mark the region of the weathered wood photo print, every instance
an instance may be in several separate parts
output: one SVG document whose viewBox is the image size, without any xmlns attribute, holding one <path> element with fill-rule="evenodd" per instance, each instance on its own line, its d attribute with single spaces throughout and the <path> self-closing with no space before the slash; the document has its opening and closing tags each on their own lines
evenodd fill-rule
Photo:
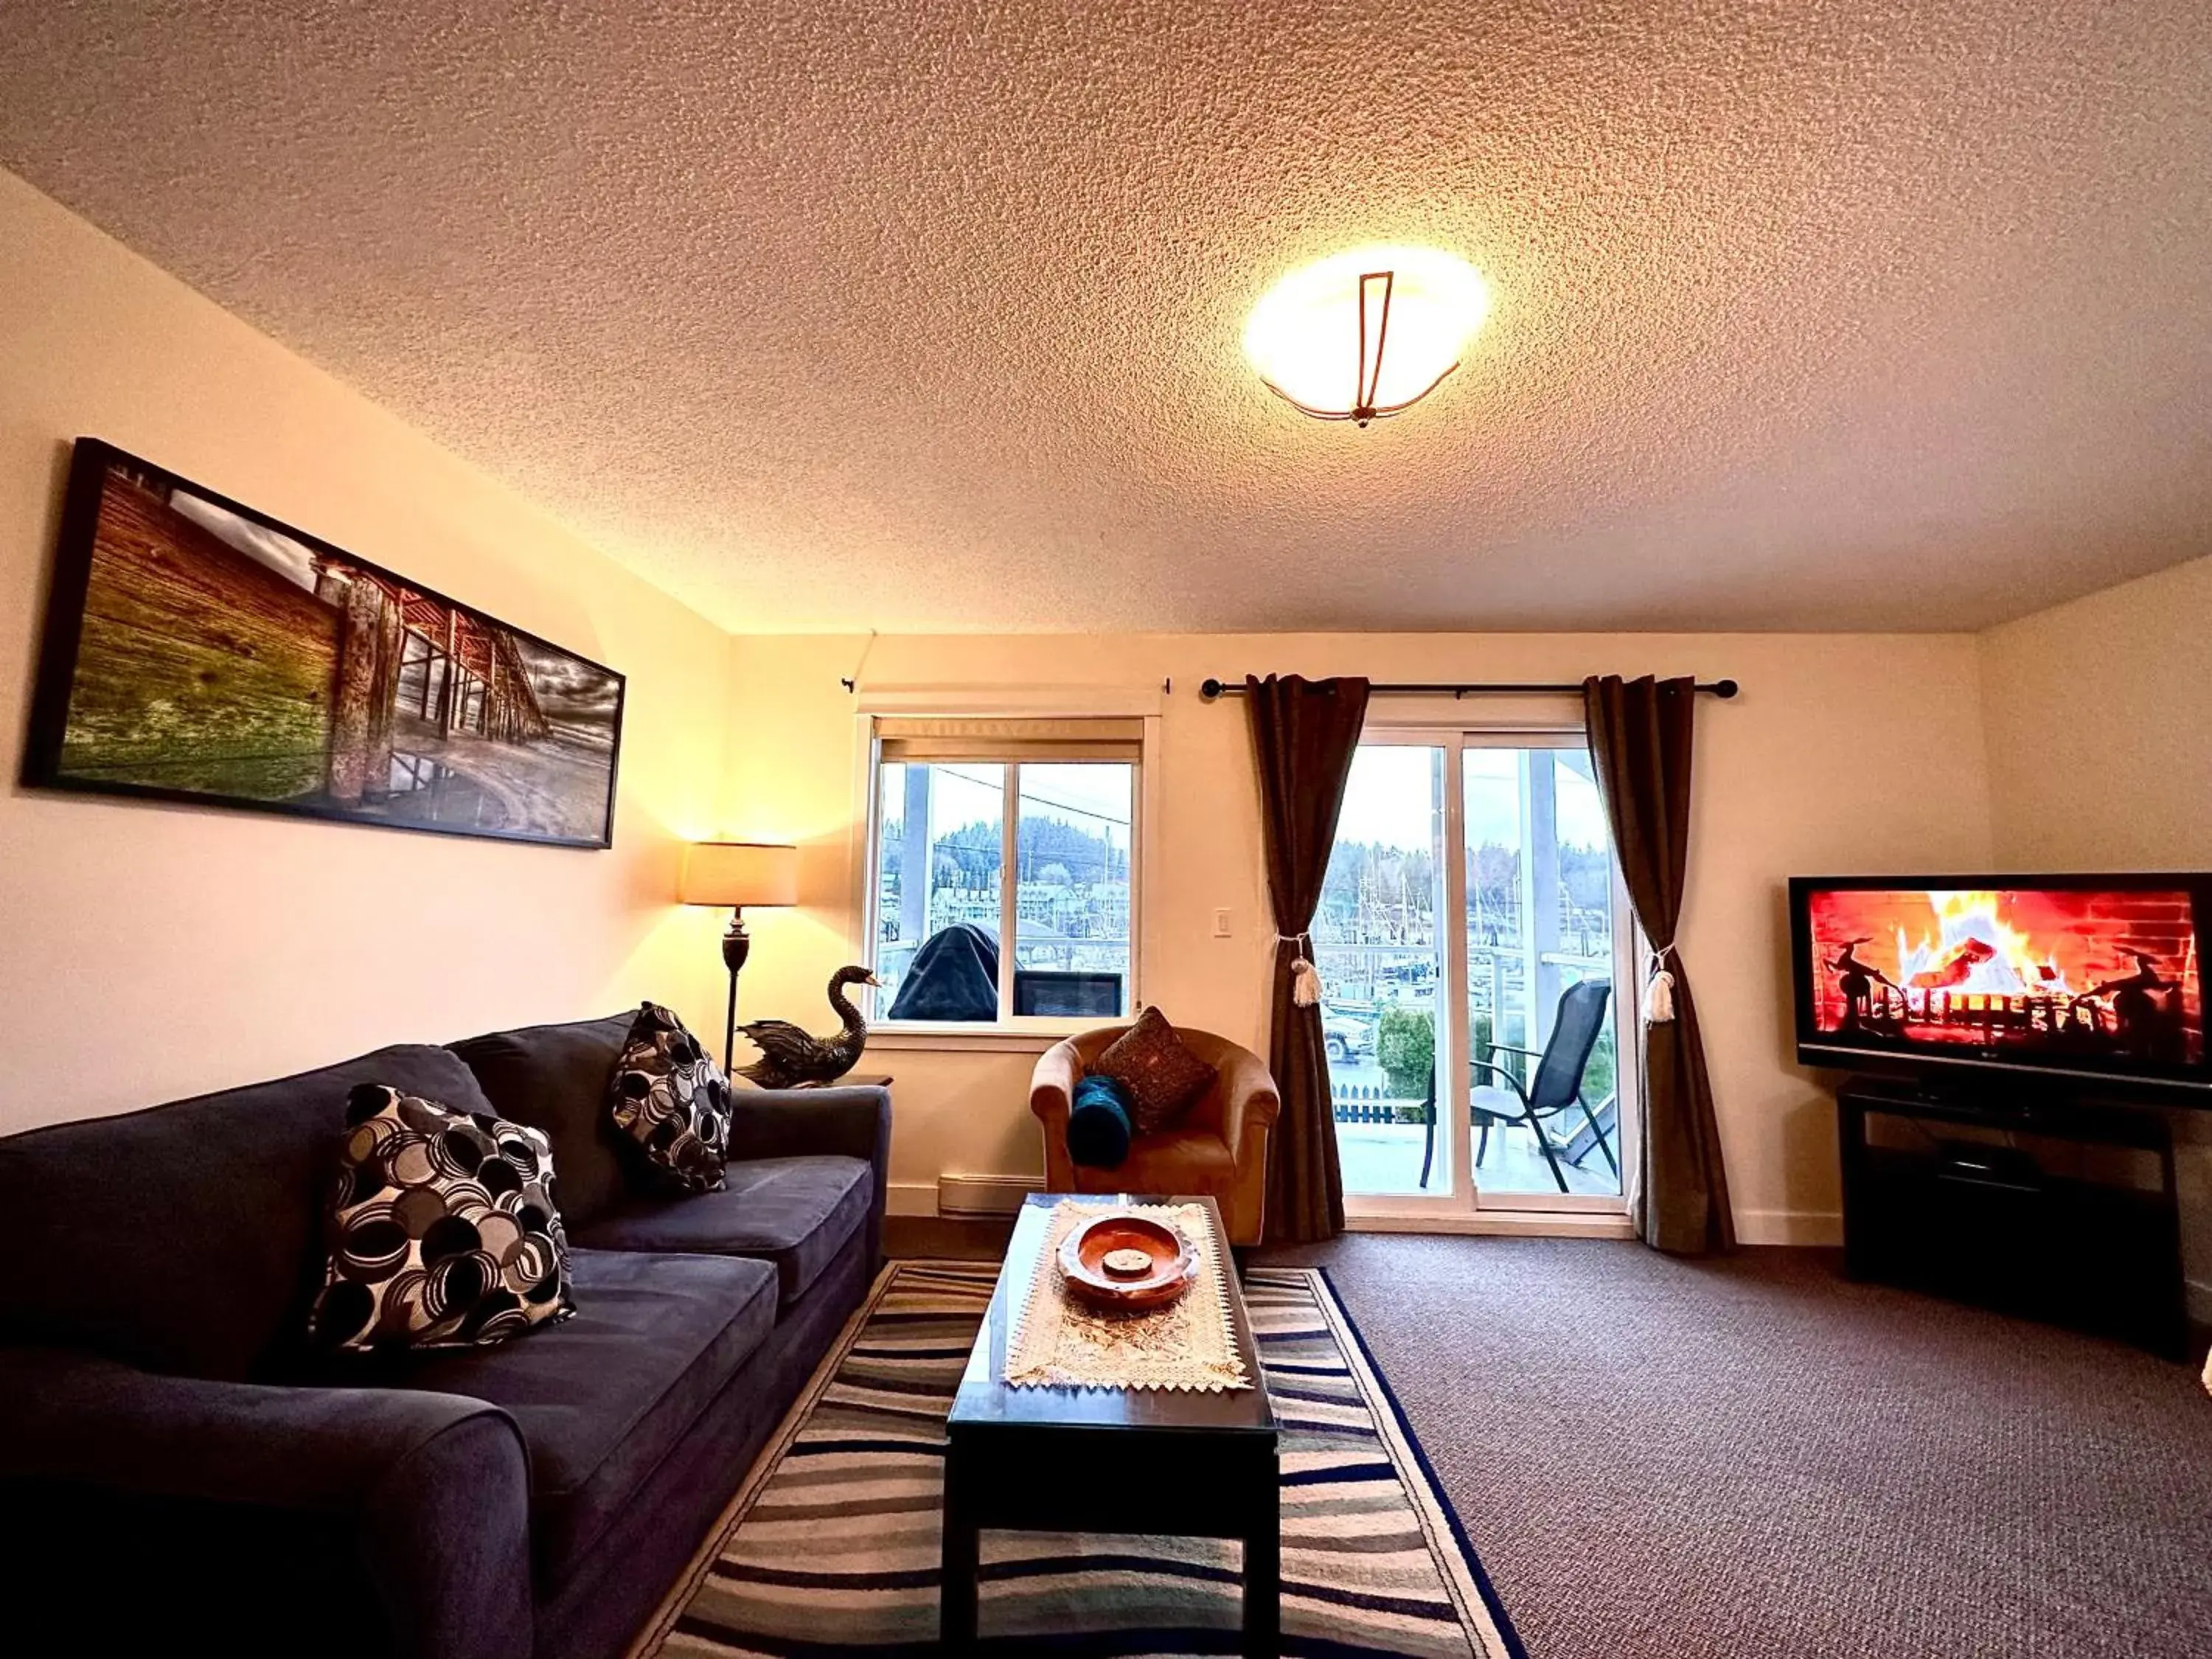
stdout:
<svg viewBox="0 0 2212 1659">
<path fill-rule="evenodd" d="M 80 438 L 75 450 L 23 772 L 27 785 L 252 808 L 419 830 L 594 848 L 610 845 L 624 686 L 623 677 L 96 441 Z"/>
</svg>

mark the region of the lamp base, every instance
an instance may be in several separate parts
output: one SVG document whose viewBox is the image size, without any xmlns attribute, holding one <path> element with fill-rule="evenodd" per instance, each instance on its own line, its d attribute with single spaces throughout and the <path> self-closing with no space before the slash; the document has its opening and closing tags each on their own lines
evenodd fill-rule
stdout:
<svg viewBox="0 0 2212 1659">
<path fill-rule="evenodd" d="M 731 922 L 721 940 L 722 957 L 729 975 L 729 988 L 726 1025 L 725 1074 L 733 1073 L 735 1017 L 739 973 L 748 959 L 752 941 L 743 922 L 742 907 L 734 907 Z"/>
</svg>

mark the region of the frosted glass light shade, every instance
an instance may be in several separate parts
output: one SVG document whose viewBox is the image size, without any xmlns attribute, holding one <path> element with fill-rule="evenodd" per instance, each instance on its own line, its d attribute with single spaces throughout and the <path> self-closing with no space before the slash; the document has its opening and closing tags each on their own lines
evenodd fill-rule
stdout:
<svg viewBox="0 0 2212 1659">
<path fill-rule="evenodd" d="M 1483 325 L 1491 304 L 1488 285 L 1470 264 L 1453 254 L 1427 248 L 1379 246 L 1350 250 L 1301 268 L 1279 279 L 1255 307 L 1243 336 L 1247 358 L 1272 389 L 1308 413 L 1326 418 L 1364 420 L 1395 412 L 1421 398 L 1458 364 L 1464 348 Z M 1383 325 L 1382 304 L 1387 284 L 1372 279 L 1389 274 L 1387 330 Z"/>
<path fill-rule="evenodd" d="M 797 849 L 793 846 L 753 843 L 710 842 L 692 844 L 686 848 L 680 882 L 680 902 L 689 904 L 723 906 L 790 906 L 797 902 Z"/>
</svg>

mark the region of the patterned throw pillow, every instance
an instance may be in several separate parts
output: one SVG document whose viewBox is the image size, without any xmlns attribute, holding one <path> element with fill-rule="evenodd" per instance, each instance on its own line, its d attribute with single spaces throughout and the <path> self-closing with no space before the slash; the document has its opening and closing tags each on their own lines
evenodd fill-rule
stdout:
<svg viewBox="0 0 2212 1659">
<path fill-rule="evenodd" d="M 332 1207 L 332 1247 L 324 1284 L 311 1313 L 311 1335 L 325 1349 L 356 1352 L 489 1345 L 574 1313 L 567 1242 L 556 1204 L 550 1143 L 540 1132 L 484 1114 L 468 1115 L 383 1085 L 362 1085 L 349 1096 L 346 1138 Z"/>
<path fill-rule="evenodd" d="M 655 1183 L 689 1194 L 723 1190 L 731 1116 L 731 1091 L 726 1075 L 671 1011 L 647 1001 L 641 1006 L 617 1065 L 611 1090 L 611 1112 L 617 1128 L 636 1142 Z"/>
<path fill-rule="evenodd" d="M 1129 1095 L 1135 1133 L 1147 1135 L 1170 1127 L 1215 1082 L 1217 1070 L 1191 1052 L 1156 1006 L 1143 1010 L 1133 1025 L 1103 1053 L 1090 1072 L 1120 1081 Z"/>
</svg>

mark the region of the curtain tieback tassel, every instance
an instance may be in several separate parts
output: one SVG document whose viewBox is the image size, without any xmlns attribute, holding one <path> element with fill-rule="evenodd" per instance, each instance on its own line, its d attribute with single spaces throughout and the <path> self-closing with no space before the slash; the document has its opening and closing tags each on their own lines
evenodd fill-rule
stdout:
<svg viewBox="0 0 2212 1659">
<path fill-rule="evenodd" d="M 1665 967 L 1665 957 L 1674 950 L 1671 945 L 1652 952 L 1651 971 L 1646 984 L 1644 1002 L 1644 1019 L 1646 1024 L 1672 1023 L 1675 1018 L 1674 995 L 1674 976 Z"/>
<path fill-rule="evenodd" d="M 1310 1007 L 1318 1005 L 1322 999 L 1322 985 L 1317 969 L 1313 962 L 1302 952 L 1291 963 L 1293 1004 L 1298 1006 Z M 1302 935 L 1295 938 L 1279 936 L 1279 942 L 1297 945 L 1303 943 L 1305 936 Z"/>
</svg>

